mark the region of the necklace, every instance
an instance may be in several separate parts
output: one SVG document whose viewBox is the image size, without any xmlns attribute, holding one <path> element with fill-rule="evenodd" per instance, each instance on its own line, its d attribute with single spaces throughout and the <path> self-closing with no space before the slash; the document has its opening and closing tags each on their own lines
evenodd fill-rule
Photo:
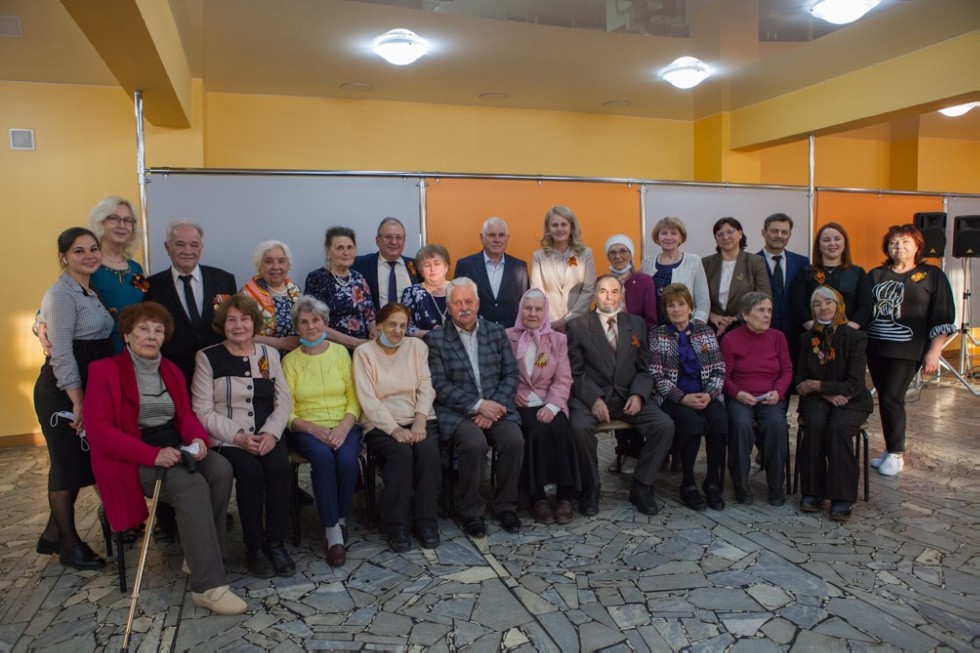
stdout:
<svg viewBox="0 0 980 653">
<path fill-rule="evenodd" d="M 432 293 L 425 288 L 425 284 L 423 284 L 423 288 L 431 301 L 432 304 L 440 316 L 440 324 L 446 324 L 446 316 L 448 309 L 448 304 L 445 309 L 440 309 L 439 305 Z"/>
<path fill-rule="evenodd" d="M 349 271 L 344 279 L 339 276 L 331 269 L 328 269 L 335 280 L 338 286 L 343 287 L 347 287 L 351 285 L 352 281 L 352 276 Z"/>
<path fill-rule="evenodd" d="M 124 284 L 127 276 L 129 272 L 129 268 L 128 263 L 124 269 L 119 269 L 113 268 L 108 266 L 103 263 L 102 268 L 112 274 L 117 280 L 119 284 Z"/>
</svg>

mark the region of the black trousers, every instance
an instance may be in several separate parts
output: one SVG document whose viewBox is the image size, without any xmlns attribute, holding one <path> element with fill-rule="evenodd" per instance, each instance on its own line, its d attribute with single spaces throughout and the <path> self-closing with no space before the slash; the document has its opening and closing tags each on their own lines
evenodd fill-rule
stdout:
<svg viewBox="0 0 980 653">
<path fill-rule="evenodd" d="M 906 424 L 905 395 L 911 382 L 921 365 L 921 361 L 917 361 L 876 356 L 868 354 L 867 365 L 878 396 L 879 411 L 886 448 L 889 453 L 903 453 L 905 446 Z"/>
<path fill-rule="evenodd" d="M 871 412 L 851 408 L 834 406 L 819 396 L 800 397 L 799 413 L 803 424 L 803 438 L 800 449 L 797 453 L 800 468 L 802 495 L 854 503 L 857 499 L 859 471 L 855 450 L 855 440 L 862 424 Z"/>
<path fill-rule="evenodd" d="M 682 487 L 694 485 L 694 467 L 703 434 L 707 459 L 707 470 L 704 486 L 714 485 L 720 488 L 722 483 L 722 471 L 725 460 L 727 433 L 727 413 L 723 404 L 717 400 L 712 400 L 704 409 L 700 410 L 666 400 L 661 408 L 674 421 L 674 446 L 680 450 L 683 474 Z"/>
<path fill-rule="evenodd" d="M 441 465 L 437 421 L 429 420 L 426 426 L 426 438 L 414 444 L 399 443 L 393 437 L 379 429 L 373 429 L 364 435 L 368 450 L 380 457 L 383 485 L 379 499 L 386 531 L 396 527 L 409 527 L 413 523 L 427 522 L 428 526 L 435 526 L 438 495 L 441 487 Z"/>
<path fill-rule="evenodd" d="M 262 547 L 264 542 L 282 542 L 290 524 L 290 503 L 291 473 L 285 440 L 281 437 L 275 447 L 266 456 L 258 456 L 237 447 L 227 446 L 220 447 L 220 454 L 229 461 L 233 470 L 239 517 L 242 523 L 243 539 L 247 548 L 254 550 Z"/>
<path fill-rule="evenodd" d="M 523 435 L 519 423 L 508 419 L 498 421 L 485 431 L 481 429 L 470 419 L 464 419 L 456 428 L 452 435 L 455 444 L 459 465 L 458 469 L 460 502 L 458 510 L 462 518 L 479 517 L 485 515 L 486 507 L 480 491 L 487 463 L 487 456 L 491 443 L 498 452 L 496 486 L 494 490 L 493 510 L 498 514 L 504 511 L 517 511 L 519 484 L 524 452 Z"/>
</svg>

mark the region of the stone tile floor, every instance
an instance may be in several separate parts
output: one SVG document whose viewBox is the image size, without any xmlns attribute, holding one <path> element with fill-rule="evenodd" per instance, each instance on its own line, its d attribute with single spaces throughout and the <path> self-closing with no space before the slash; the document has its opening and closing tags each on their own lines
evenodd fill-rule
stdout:
<svg viewBox="0 0 980 653">
<path fill-rule="evenodd" d="M 247 615 L 218 617 L 194 607 L 186 590 L 178 544 L 154 546 L 150 553 L 130 650 L 389 650 L 696 651 L 975 650 L 980 647 L 980 511 L 976 500 L 980 403 L 959 386 L 927 387 L 910 407 L 910 441 L 905 472 L 890 480 L 872 472 L 870 503 L 859 502 L 851 523 L 842 526 L 822 516 L 800 514 L 795 506 L 739 505 L 699 514 L 684 508 L 676 498 L 678 474 L 666 474 L 656 487 L 665 509 L 656 517 L 637 515 L 626 501 L 626 482 L 611 475 L 604 479 L 601 514 L 591 519 L 579 517 L 567 527 L 547 527 L 526 521 L 522 533 L 511 536 L 492 524 L 486 540 L 471 541 L 452 520 L 440 521 L 443 543 L 437 550 L 392 554 L 378 532 L 355 528 L 346 567 L 333 571 L 322 558 L 322 540 L 312 506 L 303 507 L 303 543 L 293 550 L 300 571 L 290 579 L 257 580 L 245 575 L 237 519 L 230 546 L 229 581 L 250 604 Z M 44 448 L 0 449 L 0 650 L 119 650 L 130 598 L 118 591 L 114 566 L 100 573 L 65 570 L 54 556 L 37 556 L 33 547 L 46 519 L 45 487 L 47 460 Z M 97 551 L 103 550 L 93 491 L 86 490 L 80 499 L 80 530 Z M 876 416 L 871 423 L 873 453 L 883 447 Z M 608 438 L 599 446 L 602 470 L 613 453 Z M 131 582 L 139 552 L 127 551 Z M 763 479 L 756 476 L 756 496 L 764 496 Z"/>
</svg>

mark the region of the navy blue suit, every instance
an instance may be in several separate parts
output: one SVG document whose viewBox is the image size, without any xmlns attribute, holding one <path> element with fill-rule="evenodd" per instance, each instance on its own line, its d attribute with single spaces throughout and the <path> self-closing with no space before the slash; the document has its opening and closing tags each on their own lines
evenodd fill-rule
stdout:
<svg viewBox="0 0 980 653">
<path fill-rule="evenodd" d="M 782 332 L 786 337 L 790 349 L 791 359 L 794 365 L 798 359 L 800 328 L 793 315 L 791 300 L 791 289 L 794 279 L 809 266 L 809 258 L 784 249 L 782 262 L 785 270 L 785 283 L 782 293 L 777 293 L 770 262 L 764 251 L 760 250 L 758 254 L 766 259 L 766 267 L 772 291 L 773 305 L 772 327 Z"/>
<path fill-rule="evenodd" d="M 486 267 L 483 251 L 458 260 L 452 278 L 467 277 L 476 282 L 480 302 L 479 315 L 488 321 L 497 323 L 508 329 L 514 326 L 520 301 L 529 286 L 527 265 L 524 261 L 505 254 L 503 275 L 500 285 L 498 295 L 494 297 Z"/>
<path fill-rule="evenodd" d="M 370 289 L 375 311 L 381 310 L 378 277 L 378 267 L 379 251 L 370 254 L 360 255 L 355 258 L 352 268 L 365 277 Z M 414 260 L 405 256 L 401 257 L 407 268 L 412 285 L 419 283 L 419 279 L 414 272 Z M 399 288 L 397 297 L 388 299 L 390 301 L 398 301 L 405 288 Z"/>
</svg>

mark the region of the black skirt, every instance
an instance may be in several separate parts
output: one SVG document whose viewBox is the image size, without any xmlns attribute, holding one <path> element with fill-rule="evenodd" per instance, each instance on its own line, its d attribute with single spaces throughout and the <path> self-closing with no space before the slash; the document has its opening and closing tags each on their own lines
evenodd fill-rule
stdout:
<svg viewBox="0 0 980 653">
<path fill-rule="evenodd" d="M 82 440 L 70 425 L 71 419 L 53 416 L 58 412 L 72 412 L 73 406 L 67 393 L 57 387 L 57 380 L 48 359 L 42 367 L 34 388 L 34 406 L 49 452 L 50 464 L 48 491 L 76 490 L 94 484 L 89 452 L 82 449 Z M 73 342 L 73 349 L 84 388 L 87 381 L 89 362 L 112 355 L 112 340 L 108 339 L 85 341 L 77 340 Z"/>
<path fill-rule="evenodd" d="M 525 444 L 525 452 L 522 473 L 522 496 L 528 499 L 534 496 L 539 489 L 551 483 L 577 492 L 581 490 L 581 481 L 577 455 L 568 418 L 563 412 L 559 411 L 552 422 L 545 424 L 537 421 L 536 416 L 541 407 L 526 408 L 521 406 L 517 410 L 521 418 Z"/>
</svg>

